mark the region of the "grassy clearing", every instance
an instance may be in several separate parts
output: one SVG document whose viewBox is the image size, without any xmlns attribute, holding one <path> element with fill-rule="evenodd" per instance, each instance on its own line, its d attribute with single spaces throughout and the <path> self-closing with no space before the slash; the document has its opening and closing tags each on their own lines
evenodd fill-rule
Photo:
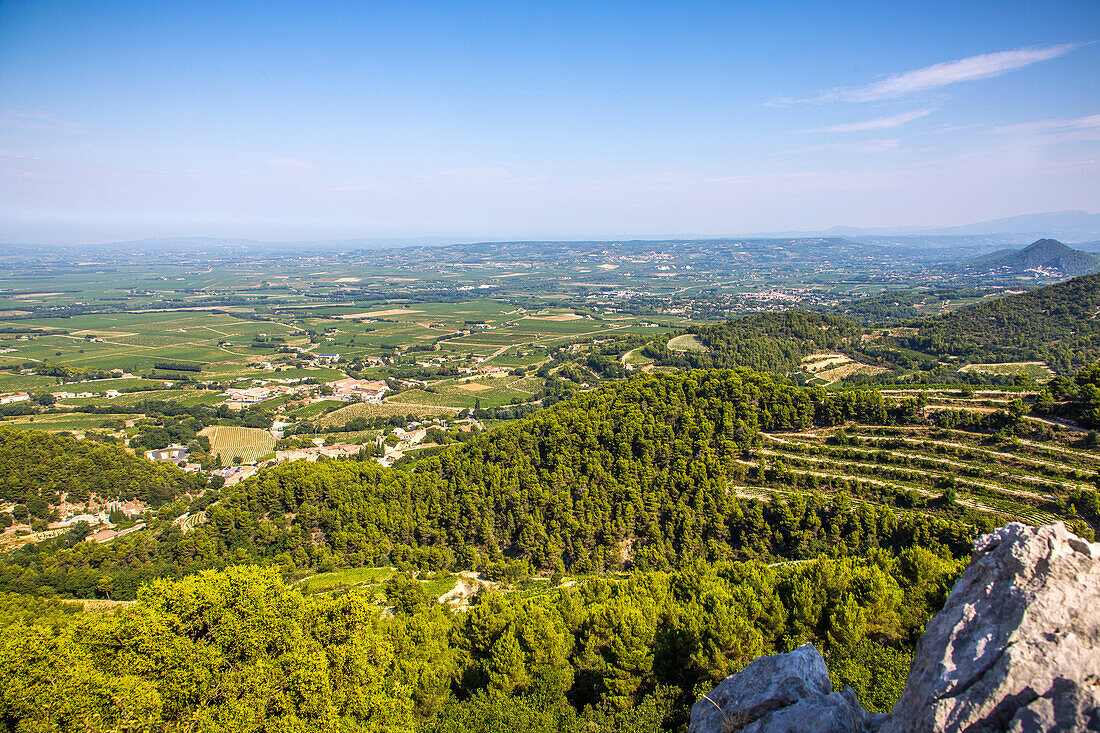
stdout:
<svg viewBox="0 0 1100 733">
<path fill-rule="evenodd" d="M 397 572 L 391 567 L 363 567 L 344 569 L 312 576 L 299 581 L 298 587 L 306 595 L 328 594 L 356 590 L 380 592 L 382 585 Z M 426 594 L 431 598 L 435 599 L 452 590 L 457 585 L 457 578 L 454 574 L 422 582 Z"/>
<path fill-rule="evenodd" d="M 395 571 L 392 567 L 373 568 L 369 567 L 344 569 L 312 576 L 299 581 L 298 585 L 302 592 L 306 594 L 329 593 L 356 588 L 363 588 L 383 583 L 391 577 Z"/>
<path fill-rule="evenodd" d="M 1030 362 L 1014 362 L 983 364 L 968 364 L 960 368 L 959 372 L 975 372 L 996 375 L 1025 375 L 1041 382 L 1049 381 L 1055 374 L 1045 363 L 1032 361 Z"/>
<path fill-rule="evenodd" d="M 425 591 L 430 598 L 438 598 L 453 589 L 457 583 L 457 579 L 454 575 L 446 577 L 439 578 L 423 582 Z"/>
<path fill-rule="evenodd" d="M 702 352 L 708 351 L 707 347 L 701 342 L 695 334 L 682 334 L 671 339 L 667 345 L 670 350 L 683 352 L 687 351 Z"/>
</svg>

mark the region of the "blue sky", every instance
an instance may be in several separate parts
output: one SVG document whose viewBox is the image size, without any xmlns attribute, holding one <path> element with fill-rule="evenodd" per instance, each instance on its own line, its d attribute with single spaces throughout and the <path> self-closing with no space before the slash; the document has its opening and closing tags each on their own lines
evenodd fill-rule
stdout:
<svg viewBox="0 0 1100 733">
<path fill-rule="evenodd" d="M 0 1 L 0 241 L 69 242 L 160 236 L 226 236 L 274 239 L 443 236 L 465 239 L 705 236 L 849 226 L 948 225 L 1042 211 L 1100 207 L 1100 2 L 748 3 L 622 3 L 44 2 Z"/>
</svg>

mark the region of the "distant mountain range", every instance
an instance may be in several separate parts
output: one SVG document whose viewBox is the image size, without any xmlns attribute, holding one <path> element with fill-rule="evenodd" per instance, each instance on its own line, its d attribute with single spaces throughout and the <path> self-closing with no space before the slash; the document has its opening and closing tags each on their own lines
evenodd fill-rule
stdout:
<svg viewBox="0 0 1100 733">
<path fill-rule="evenodd" d="M 1100 214 L 1078 211 L 1062 211 L 1023 215 L 951 227 L 887 227 L 865 228 L 838 226 L 823 230 L 803 230 L 732 235 L 723 237 L 702 237 L 676 241 L 712 241 L 747 238 L 764 239 L 798 239 L 812 237 L 847 238 L 865 243 L 884 245 L 907 245 L 924 248 L 953 249 L 982 249 L 1013 244 L 1022 244 L 1047 237 L 1073 243 L 1088 244 L 1084 249 L 1100 252 Z M 202 249 L 293 250 L 323 249 L 336 250 L 365 249 L 391 249 L 415 246 L 437 246 L 478 242 L 477 238 L 428 236 L 397 238 L 361 238 L 333 240 L 262 241 L 233 237 L 168 237 L 105 243 L 73 243 L 50 246 L 138 251 L 173 249 L 196 250 Z M 42 249 L 42 244 L 3 243 L 0 247 L 8 252 L 22 248 L 32 252 Z M 598 241 L 607 243 L 622 242 L 634 238 L 605 238 Z M 548 244 L 570 243 L 583 240 L 544 240 Z M 657 237 L 643 241 L 670 241 Z M 493 242 L 524 241 L 500 239 Z"/>
<path fill-rule="evenodd" d="M 1062 211 L 1023 215 L 979 222 L 963 226 L 945 227 L 893 227 L 863 228 L 839 226 L 820 231 L 783 232 L 759 236 L 776 236 L 787 237 L 816 235 L 821 236 L 877 237 L 889 236 L 916 237 L 989 237 L 1004 243 L 1024 243 L 1040 237 L 1050 237 L 1072 242 L 1084 242 L 1100 240 L 1100 214 L 1078 211 Z"/>
<path fill-rule="evenodd" d="M 1100 256 L 1072 248 L 1054 239 L 1039 239 L 1022 250 L 1008 249 L 998 251 L 969 260 L 963 264 L 968 269 L 975 271 L 1007 271 L 1012 274 L 1022 274 L 1029 270 L 1042 269 L 1056 272 L 1068 277 L 1072 277 L 1093 272 L 1100 268 Z"/>
</svg>

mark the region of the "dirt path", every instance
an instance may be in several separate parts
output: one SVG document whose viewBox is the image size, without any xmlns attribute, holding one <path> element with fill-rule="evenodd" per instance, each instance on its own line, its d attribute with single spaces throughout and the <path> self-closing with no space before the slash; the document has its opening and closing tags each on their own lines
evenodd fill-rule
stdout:
<svg viewBox="0 0 1100 733">
<path fill-rule="evenodd" d="M 1024 419 L 1064 429 L 1074 433 L 1082 434 L 1086 434 L 1090 431 L 1080 427 L 1067 421 L 1060 420 L 1052 418 L 1045 418 L 1029 415 L 1025 415 Z"/>
</svg>

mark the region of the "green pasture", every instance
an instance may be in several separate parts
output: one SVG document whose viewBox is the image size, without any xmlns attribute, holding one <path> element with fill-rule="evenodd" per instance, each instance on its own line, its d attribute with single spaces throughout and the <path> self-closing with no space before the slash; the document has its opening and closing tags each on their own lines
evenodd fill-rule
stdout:
<svg viewBox="0 0 1100 733">
<path fill-rule="evenodd" d="M 56 413 L 4 419 L 0 421 L 0 425 L 16 429 L 39 430 L 48 432 L 71 431 L 83 431 L 101 429 L 104 423 L 109 421 L 134 419 L 137 415 L 124 413 L 114 414 Z"/>
</svg>

